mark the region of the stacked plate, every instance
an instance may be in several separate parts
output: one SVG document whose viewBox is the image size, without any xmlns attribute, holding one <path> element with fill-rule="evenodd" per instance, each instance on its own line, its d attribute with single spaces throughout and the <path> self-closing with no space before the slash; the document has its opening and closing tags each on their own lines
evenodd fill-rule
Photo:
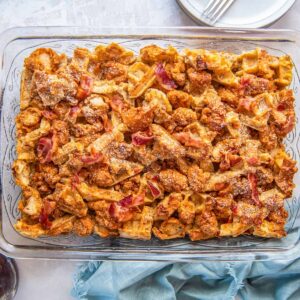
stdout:
<svg viewBox="0 0 300 300">
<path fill-rule="evenodd" d="M 277 20 L 287 12 L 296 1 L 294 0 L 235 0 L 226 12 L 215 23 L 208 17 L 206 15 L 204 11 L 210 0 L 177 0 L 177 1 L 184 11 L 198 23 L 205 24 L 210 26 L 223 27 L 246 28 L 258 28 L 268 26 Z"/>
</svg>

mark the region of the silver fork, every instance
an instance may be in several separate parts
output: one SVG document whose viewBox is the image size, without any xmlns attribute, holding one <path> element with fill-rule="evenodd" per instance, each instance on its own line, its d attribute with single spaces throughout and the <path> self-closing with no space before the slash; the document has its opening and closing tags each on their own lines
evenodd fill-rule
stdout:
<svg viewBox="0 0 300 300">
<path fill-rule="evenodd" d="M 202 15 L 208 19 L 209 19 L 211 24 L 212 24 L 216 23 L 229 8 L 233 3 L 236 0 L 210 0 L 206 7 L 205 7 L 203 12 Z"/>
</svg>

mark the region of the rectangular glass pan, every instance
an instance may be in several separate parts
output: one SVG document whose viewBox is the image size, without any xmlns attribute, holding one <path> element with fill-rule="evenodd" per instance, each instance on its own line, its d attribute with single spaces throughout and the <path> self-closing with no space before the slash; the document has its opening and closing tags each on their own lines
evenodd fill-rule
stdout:
<svg viewBox="0 0 300 300">
<path fill-rule="evenodd" d="M 291 86 L 295 93 L 296 101 L 297 126 L 285 140 L 287 150 L 296 161 L 299 170 L 300 142 L 300 125 L 299 121 L 300 111 L 299 79 L 300 63 L 300 37 L 299 32 L 284 30 L 240 30 L 192 27 L 178 28 L 81 28 L 75 27 L 26 27 L 11 29 L 3 33 L 0 40 L 1 90 L 0 108 L 2 106 L 1 121 L 1 179 L 2 193 L 1 198 L 0 243 L 0 251 L 9 256 L 24 258 L 42 258 L 116 260 L 146 260 L 189 261 L 210 260 L 223 261 L 291 259 L 300 253 L 300 176 L 298 171 L 295 177 L 296 188 L 293 197 L 285 203 L 289 216 L 286 228 L 288 235 L 280 240 L 244 236 L 236 238 L 226 238 L 195 242 L 186 239 L 165 241 L 161 241 L 154 238 L 149 241 L 129 240 L 120 238 L 102 239 L 97 236 L 92 236 L 85 238 L 70 235 L 32 239 L 23 237 L 14 230 L 13 225 L 18 217 L 17 203 L 20 196 L 20 189 L 15 183 L 12 175 L 11 166 L 15 156 L 15 117 L 19 110 L 19 100 L 20 76 L 24 59 L 35 49 L 41 47 L 50 47 L 59 52 L 63 52 L 71 55 L 75 47 L 93 48 L 99 44 L 107 44 L 115 41 L 136 52 L 142 47 L 149 44 L 156 44 L 164 47 L 171 44 L 180 50 L 184 48 L 202 48 L 228 51 L 238 53 L 260 47 L 265 49 L 273 55 L 290 54 L 294 64 L 294 74 Z"/>
</svg>

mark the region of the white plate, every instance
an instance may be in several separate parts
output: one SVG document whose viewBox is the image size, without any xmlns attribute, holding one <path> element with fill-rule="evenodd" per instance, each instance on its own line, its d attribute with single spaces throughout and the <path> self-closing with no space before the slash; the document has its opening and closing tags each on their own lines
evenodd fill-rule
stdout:
<svg viewBox="0 0 300 300">
<path fill-rule="evenodd" d="M 176 0 L 179 4 L 187 14 L 188 14 L 197 22 L 203 23 L 211 26 L 222 27 L 249 28 L 257 28 L 266 26 L 274 22 L 287 12 L 295 2 L 295 0 L 236 0 L 219 20 L 215 23 L 211 24 L 210 20 L 203 16 L 203 10 L 210 0 Z"/>
</svg>

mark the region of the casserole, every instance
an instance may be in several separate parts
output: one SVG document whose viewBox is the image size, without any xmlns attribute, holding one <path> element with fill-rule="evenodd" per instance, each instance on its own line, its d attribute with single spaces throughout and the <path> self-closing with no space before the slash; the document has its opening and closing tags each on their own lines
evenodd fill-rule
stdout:
<svg viewBox="0 0 300 300">
<path fill-rule="evenodd" d="M 159 241 L 155 239 L 148 241 L 136 241 L 120 239 L 101 239 L 93 236 L 81 238 L 71 235 L 55 237 L 42 237 L 35 239 L 26 238 L 18 234 L 12 226 L 18 217 L 17 203 L 20 196 L 20 190 L 15 184 L 12 176 L 11 165 L 15 157 L 15 117 L 19 110 L 19 89 L 20 75 L 24 59 L 36 48 L 49 47 L 59 52 L 63 52 L 70 56 L 75 47 L 93 48 L 100 43 L 107 44 L 111 42 L 116 42 L 135 52 L 145 45 L 154 44 L 164 47 L 171 44 L 180 50 L 184 48 L 200 48 L 222 50 L 238 53 L 260 47 L 267 50 L 271 55 L 290 55 L 294 64 L 293 80 L 291 87 L 294 91 L 296 102 L 296 115 L 299 115 L 299 106 L 297 102 L 299 83 L 297 68 L 299 61 L 297 54 L 299 50 L 299 33 L 291 31 L 269 30 L 237 30 L 192 28 L 169 28 L 111 29 L 107 28 L 95 29 L 68 27 L 38 27 L 34 28 L 17 28 L 6 31 L 3 35 L 1 48 L 2 74 L 1 86 L 2 90 L 1 139 L 1 173 L 2 195 L 1 237 L 0 246 L 4 254 L 16 257 L 26 257 L 80 259 L 156 260 L 186 261 L 207 260 L 251 260 L 274 259 L 289 259 L 296 255 L 299 244 L 299 204 L 300 199 L 295 197 L 299 192 L 298 186 L 294 191 L 294 197 L 286 202 L 286 208 L 289 213 L 286 229 L 288 233 L 287 237 L 280 240 L 267 239 L 244 236 L 236 238 L 215 239 L 208 241 L 190 242 L 186 239 L 170 241 Z M 285 141 L 286 148 L 299 167 L 299 126 L 297 122 L 296 128 L 290 133 Z M 299 172 L 294 179 L 295 184 L 299 179 Z"/>
</svg>

